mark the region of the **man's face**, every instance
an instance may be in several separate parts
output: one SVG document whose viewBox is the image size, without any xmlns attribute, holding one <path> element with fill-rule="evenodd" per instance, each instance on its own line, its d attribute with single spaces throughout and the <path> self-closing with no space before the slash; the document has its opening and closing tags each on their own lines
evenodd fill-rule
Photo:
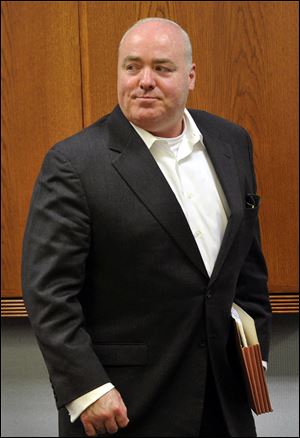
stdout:
<svg viewBox="0 0 300 438">
<path fill-rule="evenodd" d="M 153 22 L 142 24 L 130 31 L 121 45 L 119 53 L 118 68 L 118 98 L 121 109 L 128 120 L 140 127 L 158 136 L 167 137 L 175 137 L 181 133 L 182 125 L 182 117 L 189 91 L 194 89 L 195 79 L 195 64 L 188 70 L 185 54 L 184 44 L 181 33 L 174 26 Z"/>
</svg>

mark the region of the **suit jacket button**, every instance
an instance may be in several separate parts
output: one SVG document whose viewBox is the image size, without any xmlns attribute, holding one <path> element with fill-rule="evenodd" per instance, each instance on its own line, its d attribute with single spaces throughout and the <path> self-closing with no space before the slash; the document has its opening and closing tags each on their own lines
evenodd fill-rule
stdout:
<svg viewBox="0 0 300 438">
<path fill-rule="evenodd" d="M 206 294 L 206 296 L 208 299 L 212 297 L 212 295 L 211 290 L 208 290 Z"/>
<path fill-rule="evenodd" d="M 199 347 L 201 348 L 205 348 L 206 346 L 206 342 L 207 341 L 203 340 L 199 342 Z"/>
</svg>

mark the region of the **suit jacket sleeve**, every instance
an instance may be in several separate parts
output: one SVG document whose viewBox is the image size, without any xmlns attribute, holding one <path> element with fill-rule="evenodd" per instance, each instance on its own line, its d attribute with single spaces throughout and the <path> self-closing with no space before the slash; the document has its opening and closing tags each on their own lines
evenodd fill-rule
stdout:
<svg viewBox="0 0 300 438">
<path fill-rule="evenodd" d="M 23 244 L 22 277 L 23 295 L 31 323 L 47 366 L 53 388 L 58 409 L 59 408 L 85 393 L 110 381 L 92 348 L 91 339 L 84 327 L 85 323 L 81 304 L 78 298 L 85 282 L 85 268 L 90 246 L 91 228 L 89 211 L 85 194 L 79 177 L 70 163 L 61 152 L 54 148 L 48 152 L 34 188 Z"/>
<path fill-rule="evenodd" d="M 237 287 L 235 302 L 250 314 L 254 318 L 262 353 L 263 360 L 267 361 L 269 353 L 271 334 L 271 321 L 272 313 L 269 298 L 267 282 L 268 278 L 268 271 L 262 251 L 260 233 L 259 221 L 257 215 L 254 227 L 252 244 L 240 272 Z M 256 193 L 257 188 L 253 162 L 253 152 L 251 139 L 246 132 L 248 140 L 248 147 L 250 167 L 248 186 L 250 193 Z"/>
</svg>

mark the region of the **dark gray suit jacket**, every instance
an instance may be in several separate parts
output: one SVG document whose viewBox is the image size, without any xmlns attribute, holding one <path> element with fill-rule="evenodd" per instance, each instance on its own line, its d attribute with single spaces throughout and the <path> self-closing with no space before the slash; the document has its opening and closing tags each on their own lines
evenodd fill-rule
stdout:
<svg viewBox="0 0 300 438">
<path fill-rule="evenodd" d="M 128 409 L 129 426 L 119 433 L 130 436 L 195 436 L 199 433 L 206 372 L 206 362 L 209 355 L 226 421 L 232 436 L 250 436 L 254 427 L 253 420 L 235 353 L 230 307 L 234 301 L 252 315 L 255 320 L 264 360 L 268 357 L 271 313 L 267 289 L 267 271 L 260 244 L 258 217 L 258 197 L 254 197 L 254 208 L 248 208 L 249 194 L 256 194 L 251 141 L 244 129 L 223 119 L 202 111 L 189 110 L 204 137 L 204 142 L 232 211 L 211 279 L 207 274 L 201 256 L 186 219 L 172 191 L 148 149 L 117 106 L 114 111 L 83 131 L 57 144 L 48 152 L 35 185 L 24 239 L 22 277 L 24 298 L 30 318 L 48 369 L 61 419 L 61 436 L 83 436 L 81 423 L 70 424 L 63 405 L 110 380 L 120 392 Z"/>
</svg>

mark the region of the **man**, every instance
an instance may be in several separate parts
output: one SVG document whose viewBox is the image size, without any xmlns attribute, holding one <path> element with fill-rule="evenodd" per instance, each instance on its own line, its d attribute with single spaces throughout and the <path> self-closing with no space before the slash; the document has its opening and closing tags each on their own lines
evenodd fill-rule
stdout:
<svg viewBox="0 0 300 438">
<path fill-rule="evenodd" d="M 53 147 L 46 156 L 34 190 L 24 241 L 23 264 L 23 291 L 30 318 L 47 365 L 59 412 L 61 436 L 78 436 L 114 433 L 118 435 L 147 437 L 174 436 L 255 436 L 255 427 L 237 358 L 230 310 L 234 301 L 250 313 L 255 320 L 264 360 L 268 357 L 271 314 L 267 290 L 267 272 L 260 245 L 256 188 L 250 138 L 243 128 L 205 112 L 185 109 L 188 94 L 195 86 L 195 68 L 188 36 L 176 23 L 160 19 L 138 21 L 124 36 L 119 47 L 118 74 L 118 106 L 111 113 L 83 131 Z"/>
</svg>

